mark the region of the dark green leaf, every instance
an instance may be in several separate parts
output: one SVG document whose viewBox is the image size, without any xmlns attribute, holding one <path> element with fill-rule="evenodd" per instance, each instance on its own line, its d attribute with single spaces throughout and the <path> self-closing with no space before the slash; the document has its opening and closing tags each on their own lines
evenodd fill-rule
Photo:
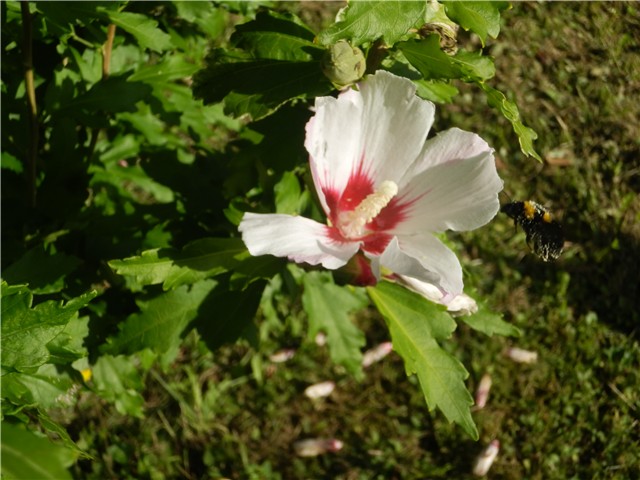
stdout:
<svg viewBox="0 0 640 480">
<path fill-rule="evenodd" d="M 352 374 L 359 378 L 362 377 L 362 354 L 360 349 L 365 345 L 366 340 L 362 331 L 351 322 L 350 312 L 364 308 L 367 303 L 366 297 L 358 294 L 348 287 L 337 286 L 331 282 L 330 277 L 314 272 L 303 275 L 304 291 L 302 298 L 303 305 L 309 319 L 309 337 L 313 338 L 319 332 L 324 332 L 327 336 L 327 341 L 332 361 L 343 366 Z"/>
<path fill-rule="evenodd" d="M 148 348 L 157 353 L 163 353 L 177 347 L 181 341 L 181 335 L 186 327 L 197 315 L 203 301 L 218 284 L 212 280 L 207 280 L 195 284 L 190 287 L 184 286 L 162 294 L 150 300 L 137 300 L 141 312 L 130 315 L 121 327 L 121 331 L 107 346 L 104 350 L 111 354 L 122 353 L 133 353 Z"/>
<path fill-rule="evenodd" d="M 197 329 L 202 339 L 210 350 L 214 351 L 222 345 L 234 342 L 250 328 L 257 311 L 265 284 L 264 280 L 251 283 L 244 291 L 230 291 L 226 288 L 220 288 L 213 291 L 203 303 L 198 312 L 198 316 L 192 325 Z"/>
<path fill-rule="evenodd" d="M 413 27 L 420 23 L 424 16 L 426 2 L 390 0 L 386 1 L 350 1 L 342 19 L 318 35 L 319 42 L 325 45 L 333 44 L 342 39 L 348 40 L 355 46 L 370 42 L 382 37 L 388 45 L 392 45 L 402 38 Z"/>
<path fill-rule="evenodd" d="M 75 453 L 66 447 L 56 444 L 47 438 L 36 434 L 23 428 L 3 421 L 2 426 L 1 451 L 2 461 L 2 475 L 8 480 L 36 479 L 43 480 L 57 480 L 72 479 L 71 473 L 66 469 L 75 461 Z"/>
<path fill-rule="evenodd" d="M 89 113 L 94 113 L 98 111 L 110 112 L 112 113 L 125 111 L 132 112 L 136 111 L 136 103 L 146 97 L 151 93 L 151 87 L 141 82 L 131 82 L 123 77 L 112 76 L 95 84 L 91 89 L 60 108 L 59 113 L 64 114 L 71 114 L 78 111 Z"/>
<path fill-rule="evenodd" d="M 398 285 L 384 281 L 373 287 L 368 288 L 369 295 L 388 324 L 391 334 L 394 349 L 403 357 L 407 374 L 417 374 L 429 409 L 439 408 L 450 422 L 456 422 L 474 439 L 478 438 L 478 432 L 471 416 L 470 410 L 473 400 L 464 383 L 469 374 L 458 360 L 439 346 L 437 340 L 447 339 L 456 327 L 455 323 L 442 307 L 428 301 L 421 296 Z"/>
<path fill-rule="evenodd" d="M 480 83 L 495 76 L 495 67 L 491 58 L 480 54 L 467 52 L 461 49 L 453 56 L 445 54 L 440 48 L 438 35 L 430 35 L 426 39 L 403 42 L 397 45 L 410 63 L 428 79 L 460 79 Z"/>
<path fill-rule="evenodd" d="M 61 252 L 50 255 L 45 251 L 43 246 L 39 246 L 29 251 L 25 255 L 2 272 L 3 279 L 8 282 L 13 284 L 28 283 L 30 288 L 34 294 L 45 294 L 57 292 L 64 288 L 65 281 L 65 276 L 74 271 L 83 262 L 76 257 L 67 255 Z"/>
<path fill-rule="evenodd" d="M 332 87 L 321 72 L 320 63 L 324 50 L 313 43 L 313 33 L 295 17 L 271 12 L 261 12 L 254 21 L 239 26 L 232 39 L 233 43 L 237 48 L 232 50 L 218 49 L 212 52 L 207 61 L 208 66 L 195 76 L 194 94 L 208 103 L 225 102 L 225 111 L 236 116 L 249 114 L 254 121 L 271 114 L 283 104 L 295 98 L 311 98 L 331 92 Z"/>
</svg>

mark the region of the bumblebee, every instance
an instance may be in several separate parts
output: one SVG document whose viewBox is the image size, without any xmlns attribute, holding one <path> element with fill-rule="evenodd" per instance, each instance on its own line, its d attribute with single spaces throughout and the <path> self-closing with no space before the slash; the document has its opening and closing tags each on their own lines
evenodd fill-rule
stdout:
<svg viewBox="0 0 640 480">
<path fill-rule="evenodd" d="M 561 224 L 553 219 L 551 214 L 544 206 L 532 201 L 520 201 L 503 204 L 500 210 L 513 219 L 516 225 L 520 225 L 526 235 L 526 240 L 529 247 L 534 253 L 544 261 L 556 260 L 562 252 L 564 243 L 564 237 Z"/>
</svg>

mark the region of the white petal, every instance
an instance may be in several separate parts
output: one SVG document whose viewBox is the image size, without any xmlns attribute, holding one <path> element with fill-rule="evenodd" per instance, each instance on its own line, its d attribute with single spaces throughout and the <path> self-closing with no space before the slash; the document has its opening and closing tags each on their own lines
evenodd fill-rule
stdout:
<svg viewBox="0 0 640 480">
<path fill-rule="evenodd" d="M 380 257 L 380 264 L 397 274 L 409 276 L 434 285 L 448 295 L 459 295 L 463 290 L 462 269 L 458 260 L 454 253 L 432 234 L 396 237 L 390 243 Z"/>
<path fill-rule="evenodd" d="M 416 88 L 411 81 L 384 71 L 379 71 L 359 84 L 360 91 L 349 90 L 341 94 L 338 98 L 322 97 L 316 99 L 314 117 L 307 123 L 305 145 L 311 157 L 310 161 L 316 189 L 326 212 L 327 207 L 324 199 L 323 188 L 343 192 L 351 174 L 357 171 L 363 159 L 362 171 L 374 180 L 374 187 L 386 180 L 397 182 L 420 154 L 433 120 L 435 109 L 433 104 L 414 95 Z"/>
<path fill-rule="evenodd" d="M 408 180 L 428 169 L 437 165 L 462 159 L 474 157 L 484 152 L 492 152 L 493 150 L 481 137 L 474 133 L 469 132 L 456 128 L 452 128 L 439 133 L 424 144 L 422 150 L 419 155 L 411 170 L 406 173 Z"/>
<path fill-rule="evenodd" d="M 327 226 L 306 218 L 280 214 L 265 214 L 245 213 L 243 218 L 238 228 L 242 234 L 242 238 L 250 253 L 255 256 L 269 254 L 279 257 L 286 257 L 295 262 L 300 263 L 304 262 L 313 265 L 322 264 L 325 268 L 334 269 L 341 267 L 359 250 L 358 242 L 344 243 L 335 242 L 327 236 Z"/>
<path fill-rule="evenodd" d="M 448 229 L 460 231 L 475 229 L 485 224 L 495 216 L 499 209 L 498 191 L 502 190 L 503 184 L 497 173 L 492 150 L 481 150 L 471 157 L 457 156 L 476 151 L 470 148 L 465 152 L 463 147 L 458 148 L 453 142 L 456 138 L 460 140 L 468 139 L 472 144 L 476 135 L 457 130 L 435 137 L 443 139 L 434 143 L 433 157 L 446 158 L 445 162 L 439 161 L 420 173 L 403 186 L 400 193 L 404 201 L 413 201 L 405 221 L 398 225 L 393 233 L 402 234 L 429 231 L 434 232 Z"/>
</svg>

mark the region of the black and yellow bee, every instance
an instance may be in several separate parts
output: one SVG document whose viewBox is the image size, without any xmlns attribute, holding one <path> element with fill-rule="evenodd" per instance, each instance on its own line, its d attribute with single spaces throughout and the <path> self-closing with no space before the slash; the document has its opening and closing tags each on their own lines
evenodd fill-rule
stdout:
<svg viewBox="0 0 640 480">
<path fill-rule="evenodd" d="M 556 260 L 562 252 L 564 243 L 564 237 L 561 224 L 553 219 L 551 214 L 544 206 L 532 201 L 518 201 L 502 205 L 501 210 L 515 221 L 516 225 L 520 225 L 526 235 L 526 241 L 532 251 L 545 262 L 552 260 Z"/>
</svg>

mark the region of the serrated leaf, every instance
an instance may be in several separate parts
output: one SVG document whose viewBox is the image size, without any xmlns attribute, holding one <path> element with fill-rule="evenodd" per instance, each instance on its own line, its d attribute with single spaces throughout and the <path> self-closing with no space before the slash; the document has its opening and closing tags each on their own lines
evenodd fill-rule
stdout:
<svg viewBox="0 0 640 480">
<path fill-rule="evenodd" d="M 167 290 L 178 286 L 195 282 L 205 278 L 223 273 L 240 263 L 241 259 L 246 256 L 246 248 L 240 239 L 226 238 L 203 238 L 190 243 L 180 252 L 170 249 L 156 249 L 145 251 L 141 255 L 121 260 L 111 260 L 108 265 L 121 275 L 132 276 L 139 285 L 151 285 L 163 283 L 163 288 Z"/>
<path fill-rule="evenodd" d="M 216 49 L 207 59 L 207 66 L 194 77 L 194 95 L 208 103 L 216 103 L 224 100 L 225 112 L 237 116 L 249 114 L 254 121 L 271 114 L 288 101 L 297 98 L 312 98 L 332 91 L 332 87 L 321 71 L 320 63 L 324 50 L 312 42 L 313 34 L 297 17 L 271 12 L 261 12 L 254 21 L 239 26 L 232 37 L 233 49 Z"/>
<path fill-rule="evenodd" d="M 48 254 L 42 245 L 31 249 L 17 261 L 2 271 L 3 279 L 12 284 L 28 283 L 31 290 L 34 294 L 45 294 L 58 292 L 64 288 L 64 282 L 65 276 L 77 269 L 82 262 L 79 258 L 59 252 L 54 254 Z"/>
<path fill-rule="evenodd" d="M 487 93 L 487 101 L 489 105 L 499 110 L 502 114 L 512 125 L 514 131 L 518 137 L 521 151 L 528 156 L 533 157 L 542 163 L 541 158 L 535 150 L 533 146 L 533 142 L 537 137 L 537 133 L 531 128 L 526 126 L 522 123 L 517 105 L 506 98 L 503 93 L 485 84 L 480 84 L 481 88 Z"/>
<path fill-rule="evenodd" d="M 21 291 L 12 295 L 8 295 L 3 281 L 2 310 L 2 321 L 1 325 L 2 339 L 2 350 L 1 355 L 3 367 L 20 371 L 33 371 L 51 359 L 51 355 L 46 345 L 62 332 L 69 321 L 96 296 L 97 292 L 93 291 L 71 300 L 64 304 L 53 301 L 48 301 L 31 308 L 32 296 L 30 292 Z"/>
<path fill-rule="evenodd" d="M 502 314 L 490 311 L 485 304 L 478 302 L 479 309 L 474 315 L 457 317 L 472 328 L 489 336 L 497 335 L 519 337 L 522 332 L 517 327 L 506 322 L 502 318 Z"/>
<path fill-rule="evenodd" d="M 222 286 L 207 297 L 199 309 L 198 316 L 192 324 L 198 331 L 202 339 L 210 350 L 214 351 L 221 345 L 234 342 L 248 330 L 251 326 L 261 299 L 265 286 L 265 281 L 257 281 L 252 283 L 244 291 L 230 291 Z"/>
<path fill-rule="evenodd" d="M 388 45 L 392 45 L 408 33 L 409 29 L 420 23 L 424 16 L 426 6 L 426 2 L 391 0 L 387 1 L 350 1 L 341 20 L 318 34 L 318 41 L 322 44 L 327 45 L 335 43 L 339 40 L 344 39 L 348 40 L 355 46 L 370 42 L 382 37 Z"/>
<path fill-rule="evenodd" d="M 471 416 L 470 410 L 473 400 L 464 383 L 469 374 L 458 360 L 439 346 L 437 340 L 448 338 L 456 327 L 455 323 L 442 307 L 428 301 L 421 296 L 398 285 L 384 281 L 373 287 L 367 288 L 369 295 L 389 326 L 394 350 L 403 357 L 407 374 L 417 374 L 429 409 L 439 408 L 450 422 L 458 423 L 473 439 L 478 439 L 478 432 Z"/>
<path fill-rule="evenodd" d="M 111 112 L 135 112 L 137 108 L 136 103 L 141 100 L 145 99 L 152 91 L 151 87 L 145 83 L 128 81 L 125 77 L 119 76 L 112 76 L 95 84 L 85 93 L 78 96 L 71 101 L 61 106 L 57 113 L 67 115 L 74 114 L 78 112 L 82 112 L 86 114 L 93 114 L 98 111 Z"/>
<path fill-rule="evenodd" d="M 124 353 L 133 353 L 147 348 L 158 353 L 162 353 L 178 346 L 181 342 L 181 334 L 190 322 L 197 316 L 199 308 L 204 300 L 216 286 L 218 282 L 207 280 L 195 284 L 190 287 L 184 286 L 157 296 L 149 300 L 137 300 L 141 312 L 130 315 L 125 321 L 116 337 L 107 344 L 103 350 L 111 354 Z"/>
<path fill-rule="evenodd" d="M 2 463 L 2 476 L 8 480 L 19 479 L 62 480 L 73 478 L 67 468 L 71 466 L 76 456 L 73 451 L 55 443 L 45 437 L 40 436 L 23 428 L 3 421 L 2 426 L 1 451 Z"/>
<path fill-rule="evenodd" d="M 438 35 L 429 35 L 426 39 L 398 43 L 397 47 L 405 56 L 410 63 L 427 79 L 460 79 L 473 82 L 480 83 L 491 78 L 495 75 L 495 67 L 492 59 L 486 56 L 482 56 L 480 52 L 476 53 L 468 52 L 461 49 L 453 56 L 445 54 L 440 48 Z"/>
<path fill-rule="evenodd" d="M 102 355 L 98 359 L 93 369 L 93 382 L 97 393 L 106 400 L 113 403 L 120 414 L 142 418 L 144 401 L 139 392 L 143 390 L 143 382 L 135 365 L 137 361 L 136 357 Z"/>
<path fill-rule="evenodd" d="M 140 46 L 160 53 L 172 48 L 171 36 L 157 27 L 158 22 L 142 14 L 127 12 L 123 12 L 105 11 L 111 22 L 120 28 L 126 31 L 135 37 Z"/>
<path fill-rule="evenodd" d="M 497 39 L 500 29 L 500 11 L 505 9 L 508 4 L 507 2 L 475 1 L 447 1 L 443 2 L 447 16 L 466 30 L 470 30 L 479 36 L 484 47 L 487 35 Z"/>
<path fill-rule="evenodd" d="M 332 362 L 342 365 L 352 374 L 358 378 L 362 377 L 362 357 L 361 348 L 367 343 L 363 332 L 353 324 L 350 318 L 350 312 L 364 308 L 367 304 L 366 297 L 353 292 L 347 287 L 343 287 L 333 284 L 329 277 L 320 274 L 316 272 L 306 273 L 303 278 L 304 290 L 302 297 L 303 307 L 309 318 L 309 337 L 314 338 L 318 332 L 324 332 L 327 336 L 327 341 Z"/>
<path fill-rule="evenodd" d="M 208 103 L 216 103 L 224 100 L 225 112 L 236 117 L 248 113 L 254 121 L 267 116 L 289 101 L 298 98 L 312 98 L 329 93 L 333 88 L 321 71 L 320 61 L 295 61 L 264 59 L 255 59 L 245 52 L 218 49 L 209 59 L 209 66 L 197 74 L 195 81 L 194 94 Z"/>
</svg>

